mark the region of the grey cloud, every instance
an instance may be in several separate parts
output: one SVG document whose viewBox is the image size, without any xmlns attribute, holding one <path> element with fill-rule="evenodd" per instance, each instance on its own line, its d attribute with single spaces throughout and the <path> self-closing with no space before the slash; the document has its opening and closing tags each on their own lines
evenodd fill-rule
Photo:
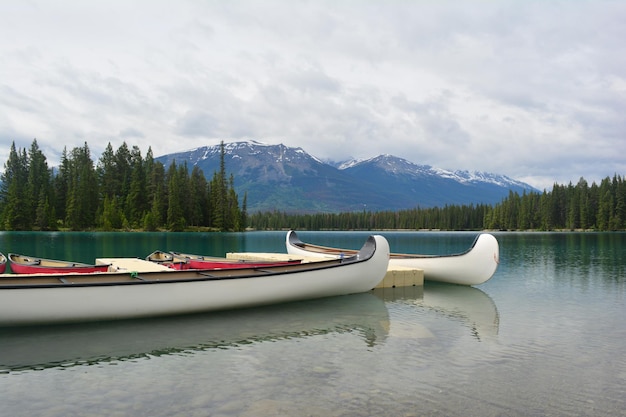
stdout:
<svg viewBox="0 0 626 417">
<path fill-rule="evenodd" d="M 340 82 L 333 79 L 323 72 L 316 69 L 309 69 L 296 72 L 286 76 L 285 79 L 295 88 L 303 92 L 303 91 L 315 93 L 325 93 L 335 94 L 340 92 L 341 86 Z"/>
<path fill-rule="evenodd" d="M 126 139 L 138 138 L 140 139 L 145 137 L 144 133 L 137 129 L 130 127 L 132 128 L 127 128 L 119 132 L 119 137 Z"/>
<path fill-rule="evenodd" d="M 26 95 L 8 85 L 0 85 L 0 103 L 14 110 L 31 113 L 36 112 L 37 108 L 36 102 L 37 98 L 32 96 Z"/>
<path fill-rule="evenodd" d="M 396 96 L 392 101 L 398 110 L 402 112 L 418 126 L 422 128 L 425 136 L 423 141 L 426 143 L 433 141 L 444 143 L 448 146 L 456 146 L 460 144 L 465 144 L 469 141 L 470 135 L 466 133 L 456 119 L 455 115 L 450 112 L 446 102 L 448 93 L 444 92 L 441 96 L 420 102 L 412 101 L 403 96 Z"/>
<path fill-rule="evenodd" d="M 219 129 L 219 122 L 211 115 L 205 112 L 197 110 L 190 110 L 183 115 L 176 123 L 176 132 L 184 136 L 199 137 L 215 137 Z"/>
<path fill-rule="evenodd" d="M 55 146 L 62 141 L 76 147 L 84 141 L 135 138 L 150 142 L 156 155 L 210 141 L 249 138 L 301 147 L 319 157 L 338 159 L 350 156 L 367 157 L 389 152 L 413 161 L 449 169 L 477 169 L 545 182 L 550 178 L 592 176 L 605 169 L 607 175 L 625 167 L 617 155 L 626 152 L 623 136 L 626 81 L 626 2 L 612 0 L 460 2 L 451 0 L 382 2 L 370 0 L 322 1 L 210 2 L 182 1 L 174 7 L 166 2 L 154 2 L 147 10 L 115 0 L 110 4 L 97 6 L 97 19 L 91 8 L 64 3 L 63 8 L 41 3 L 34 19 L 27 21 L 0 2 L 0 24 L 13 32 L 14 39 L 0 38 L 0 55 L 7 57 L 0 70 L 0 139 L 14 135 L 29 143 L 35 135 L 42 145 Z"/>
</svg>

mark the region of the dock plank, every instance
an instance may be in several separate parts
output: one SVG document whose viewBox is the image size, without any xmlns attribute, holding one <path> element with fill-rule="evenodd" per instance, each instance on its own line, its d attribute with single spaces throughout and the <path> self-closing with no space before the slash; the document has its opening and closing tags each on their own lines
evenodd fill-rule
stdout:
<svg viewBox="0 0 626 417">
<path fill-rule="evenodd" d="M 96 264 L 110 264 L 109 270 L 113 272 L 139 272 L 137 273 L 154 272 L 171 271 L 173 270 L 163 265 L 137 258 L 96 258 Z"/>
</svg>

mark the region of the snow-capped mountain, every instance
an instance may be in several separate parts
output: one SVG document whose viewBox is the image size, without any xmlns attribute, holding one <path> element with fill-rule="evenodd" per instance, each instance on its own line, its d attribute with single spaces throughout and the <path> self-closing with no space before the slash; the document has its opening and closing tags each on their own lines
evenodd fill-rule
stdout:
<svg viewBox="0 0 626 417">
<path fill-rule="evenodd" d="M 391 155 L 382 155 L 366 160 L 345 161 L 340 163 L 324 162 L 312 156 L 302 149 L 279 145 L 269 145 L 254 141 L 224 143 L 226 172 L 234 176 L 235 188 L 241 199 L 246 192 L 248 211 L 273 210 L 292 212 L 336 212 L 369 210 L 373 211 L 431 207 L 453 204 L 495 204 L 507 196 L 510 190 L 518 192 L 533 190 L 531 186 L 501 175 L 482 172 L 450 171 L 417 164 Z M 175 160 L 177 164 L 187 163 L 189 167 L 197 165 L 209 179 L 219 168 L 220 146 L 205 146 L 183 152 L 165 155 L 155 159 L 167 167 Z"/>
<path fill-rule="evenodd" d="M 462 183 L 489 183 L 500 186 L 518 188 L 529 191 L 534 190 L 532 186 L 503 175 L 485 172 L 461 170 L 452 171 L 439 168 L 435 168 L 429 165 L 419 165 L 395 156 L 384 154 L 365 160 L 360 160 L 356 159 L 343 162 L 336 166 L 341 170 L 354 168 L 360 165 L 373 166 L 377 167 L 387 172 L 399 175 L 406 175 L 414 177 L 437 176 L 453 180 Z"/>
</svg>

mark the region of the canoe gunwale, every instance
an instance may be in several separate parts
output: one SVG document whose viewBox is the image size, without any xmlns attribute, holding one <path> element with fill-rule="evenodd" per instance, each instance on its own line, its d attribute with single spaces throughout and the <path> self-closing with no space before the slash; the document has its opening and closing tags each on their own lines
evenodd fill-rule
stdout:
<svg viewBox="0 0 626 417">
<path fill-rule="evenodd" d="M 89 264 L 77 262 L 41 258 L 13 253 L 9 253 L 7 259 L 12 271 L 16 275 L 55 274 L 83 274 L 106 273 L 112 264 Z"/>
<path fill-rule="evenodd" d="M 178 270 L 139 273 L 135 272 L 108 272 L 88 274 L 77 273 L 33 274 L 26 276 L 17 273 L 15 277 L 6 277 L 0 278 L 0 290 L 39 288 L 100 287 L 112 286 L 170 284 L 177 284 L 187 282 L 194 282 L 262 278 L 292 274 L 297 274 L 346 266 L 366 262 L 372 258 L 376 251 L 376 241 L 371 235 L 357 254 L 341 259 L 333 259 L 312 263 L 303 263 L 269 266 L 232 269 Z M 43 279 L 50 282 L 41 282 Z"/>
<path fill-rule="evenodd" d="M 289 244 L 301 250 L 312 252 L 319 254 L 337 256 L 341 256 L 341 254 L 346 254 L 351 255 L 358 252 L 358 250 L 350 249 L 342 249 L 307 243 L 303 242 L 297 235 L 295 231 L 290 231 L 288 238 Z M 462 252 L 450 254 L 420 254 L 398 253 L 390 253 L 390 259 L 408 259 L 415 258 L 419 259 L 426 258 L 443 258 L 463 256 L 471 252 L 475 247 L 480 237 L 479 233 L 475 238 L 471 246 L 466 250 Z"/>
</svg>

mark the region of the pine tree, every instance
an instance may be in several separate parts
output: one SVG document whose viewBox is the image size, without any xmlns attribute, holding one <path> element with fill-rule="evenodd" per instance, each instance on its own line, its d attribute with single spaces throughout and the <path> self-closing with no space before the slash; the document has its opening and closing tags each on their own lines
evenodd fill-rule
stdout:
<svg viewBox="0 0 626 417">
<path fill-rule="evenodd" d="M 238 230 L 244 231 L 247 226 L 248 221 L 247 204 L 247 191 L 244 195 L 242 204 L 242 208 L 240 214 L 240 219 L 239 224 L 240 222 L 240 229 Z"/>
<path fill-rule="evenodd" d="M 2 227 L 6 230 L 28 230 L 30 223 L 28 218 L 30 207 L 27 195 L 28 173 L 28 159 L 25 150 L 16 150 L 14 141 L 11 146 L 8 159 L 4 166 L 4 172 L 1 177 L 2 181 L 2 186 L 0 190 L 0 196 L 2 211 Z"/>
<path fill-rule="evenodd" d="M 57 175 L 55 176 L 53 181 L 54 191 L 56 198 L 54 207 L 56 214 L 56 218 L 62 220 L 66 219 L 66 210 L 69 190 L 70 172 L 71 170 L 69 157 L 65 146 L 62 152 L 60 164 Z"/>
<path fill-rule="evenodd" d="M 226 179 L 225 160 L 225 150 L 223 140 L 220 145 L 220 168 L 218 172 L 215 172 L 211 181 L 211 193 L 210 197 L 213 210 L 213 216 L 212 223 L 214 227 L 222 231 L 228 231 L 228 195 Z"/>
<path fill-rule="evenodd" d="M 167 204 L 168 198 L 167 187 L 165 186 L 166 180 L 165 168 L 161 162 L 156 162 L 153 167 L 149 179 L 149 190 L 151 190 L 151 206 L 150 210 L 151 216 L 151 220 L 156 227 L 161 227 L 165 226 L 165 220 L 167 217 Z"/>
<path fill-rule="evenodd" d="M 168 183 L 168 197 L 167 220 L 167 227 L 172 231 L 183 231 L 186 223 L 184 215 L 185 214 L 183 205 L 184 203 L 184 184 L 181 175 L 186 169 L 186 165 L 183 167 L 177 167 L 175 160 L 170 166 L 167 173 Z"/>
<path fill-rule="evenodd" d="M 120 193 L 116 160 L 114 152 L 111 143 L 109 142 L 98 161 L 97 166 L 97 172 L 100 188 L 102 202 L 107 196 L 110 202 L 115 197 L 119 197 Z"/>
<path fill-rule="evenodd" d="M 206 178 L 201 170 L 195 165 L 191 173 L 189 188 L 189 224 L 196 226 L 207 226 L 208 224 L 207 205 L 209 200 L 207 191 L 208 187 Z"/>
<path fill-rule="evenodd" d="M 128 196 L 130 188 L 132 167 L 132 156 L 127 144 L 124 141 L 121 146 L 117 150 L 114 155 L 115 167 L 115 184 L 116 195 L 119 197 L 120 207 L 125 214 L 127 213 L 126 206 L 126 197 Z"/>
<path fill-rule="evenodd" d="M 131 168 L 129 189 L 126 198 L 126 216 L 131 225 L 138 228 L 143 222 L 143 218 L 148 208 L 146 197 L 146 185 L 145 170 L 141 153 L 138 147 L 134 146 L 131 152 Z"/>
<path fill-rule="evenodd" d="M 68 197 L 66 207 L 66 222 L 69 227 L 74 230 L 84 230 L 95 226 L 96 218 L 96 214 L 98 207 L 98 191 L 96 174 L 93 162 L 91 159 L 89 147 L 85 141 L 83 148 L 74 148 L 71 153 L 69 185 L 68 190 Z"/>
<path fill-rule="evenodd" d="M 28 178 L 27 193 L 28 201 L 27 205 L 28 213 L 28 218 L 34 220 L 37 218 L 37 210 L 43 208 L 40 206 L 45 205 L 45 200 L 48 200 L 50 196 L 50 174 L 46 158 L 39 148 L 37 141 L 34 139 L 29 150 L 28 161 Z M 32 228 L 32 224 L 28 224 L 28 229 Z M 44 214 L 47 217 L 49 213 Z"/>
</svg>

